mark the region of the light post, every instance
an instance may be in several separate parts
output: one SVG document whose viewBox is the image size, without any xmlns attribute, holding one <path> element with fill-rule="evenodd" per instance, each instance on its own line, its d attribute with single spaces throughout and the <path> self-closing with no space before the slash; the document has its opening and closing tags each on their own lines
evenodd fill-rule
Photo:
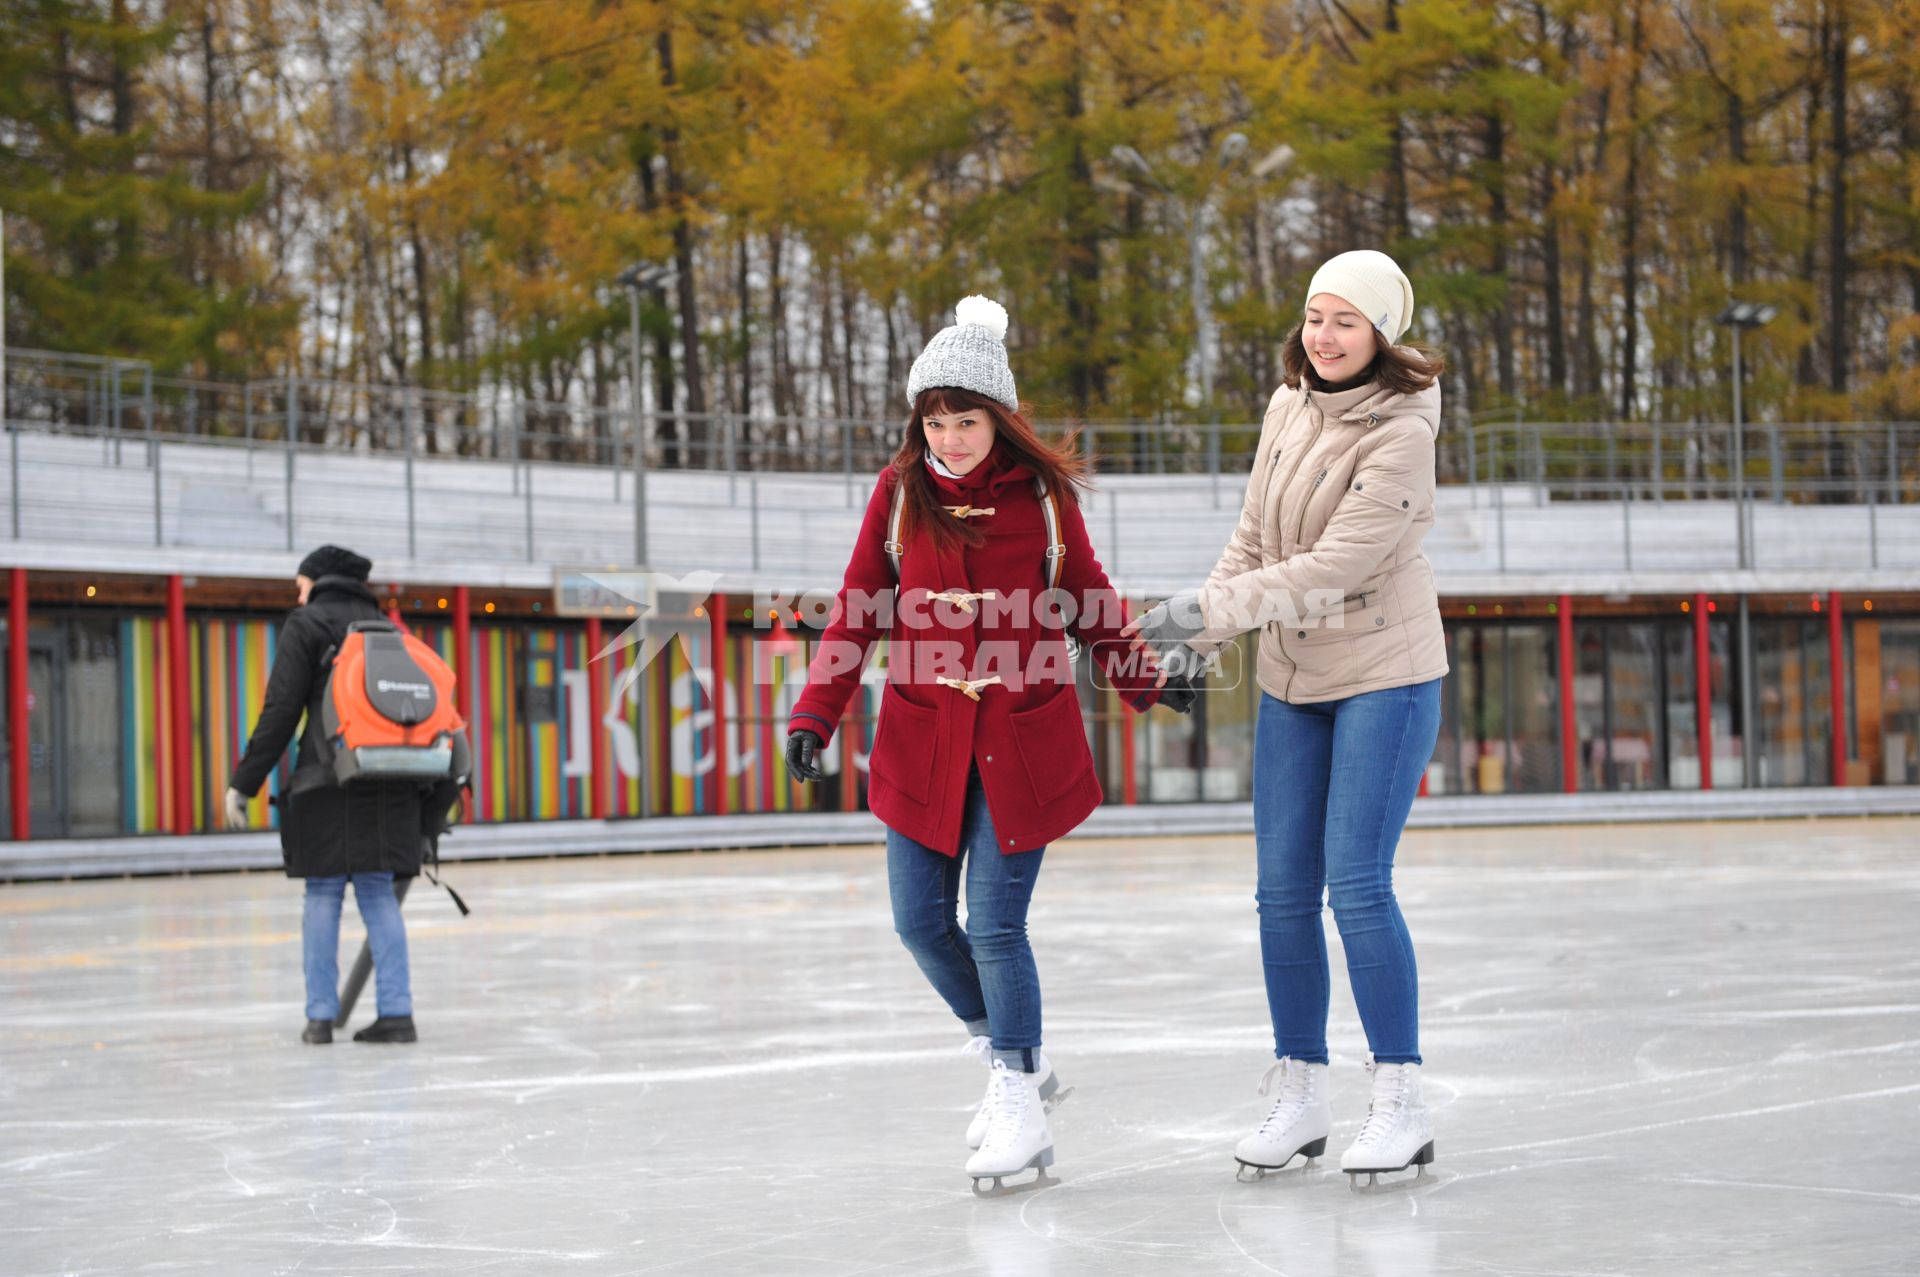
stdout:
<svg viewBox="0 0 1920 1277">
<path fill-rule="evenodd" d="M 1716 323 L 1731 329 L 1733 374 L 1732 395 L 1732 462 L 1737 530 L 1737 566 L 1742 569 L 1749 568 L 1751 559 L 1745 499 L 1742 332 L 1749 328 L 1757 328 L 1774 319 L 1778 307 L 1754 302 L 1733 302 L 1716 317 Z"/>
<path fill-rule="evenodd" d="M 1750 551 L 1746 508 L 1744 498 L 1743 389 L 1742 330 L 1761 327 L 1778 313 L 1775 306 L 1748 302 L 1733 302 L 1716 317 L 1716 323 L 1731 328 L 1733 375 L 1732 397 L 1734 490 L 1737 530 L 1737 565 L 1742 569 L 1749 567 Z M 1748 596 L 1743 589 L 1739 597 L 1738 630 L 1740 684 L 1743 786 L 1750 789 L 1756 784 L 1754 737 L 1753 654 Z M 1710 767 L 1710 760 L 1702 760 L 1703 768 Z"/>
<path fill-rule="evenodd" d="M 648 560 L 645 436 L 641 406 L 644 367 L 641 342 L 640 299 L 642 288 L 661 288 L 673 275 L 673 267 L 654 263 L 637 263 L 621 273 L 616 280 L 628 288 L 630 304 L 630 352 L 632 387 L 631 393 L 635 506 L 634 539 L 635 567 L 645 568 Z"/>
</svg>

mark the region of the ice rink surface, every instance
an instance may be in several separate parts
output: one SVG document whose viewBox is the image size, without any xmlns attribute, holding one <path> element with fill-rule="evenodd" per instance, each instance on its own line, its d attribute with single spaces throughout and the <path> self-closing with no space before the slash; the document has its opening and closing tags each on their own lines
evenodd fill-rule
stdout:
<svg viewBox="0 0 1920 1277">
<path fill-rule="evenodd" d="M 461 865 L 452 874 L 476 913 L 466 920 L 423 882 L 409 902 L 419 1045 L 300 1044 L 299 886 L 266 874 L 0 886 L 0 1273 L 999 1274 L 1914 1274 L 1920 1254 L 1920 821 L 1890 820 L 1416 832 L 1403 843 L 1397 884 L 1421 959 L 1423 1043 L 1439 1156 L 1425 1185 L 1355 1195 L 1335 1169 L 1237 1184 L 1230 1149 L 1265 1113 L 1254 1087 L 1272 1051 L 1258 966 L 1249 838 L 1073 842 L 1049 850 L 1031 922 L 1045 991 L 1048 1050 L 1075 1095 L 1054 1114 L 1058 1184 L 1002 1200 L 975 1200 L 963 1172 L 963 1132 L 984 1072 L 890 930 L 877 847 Z M 1335 965 L 1334 1155 L 1364 1115 L 1363 1045 L 1329 918 Z M 350 908 L 342 963 L 360 942 Z"/>
</svg>

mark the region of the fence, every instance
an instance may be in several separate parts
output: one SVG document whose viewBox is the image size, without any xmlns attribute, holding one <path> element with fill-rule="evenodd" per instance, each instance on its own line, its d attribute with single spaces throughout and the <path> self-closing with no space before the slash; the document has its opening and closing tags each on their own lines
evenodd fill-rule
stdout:
<svg viewBox="0 0 1920 1277">
<path fill-rule="evenodd" d="M 294 545 L 303 489 L 325 457 L 385 458 L 378 482 L 391 485 L 383 507 L 402 510 L 409 555 L 419 543 L 425 493 L 468 484 L 446 478 L 460 461 L 505 461 L 507 507 L 493 494 L 472 533 L 497 539 L 504 519 L 520 524 L 512 558 L 540 559 L 540 526 L 585 514 L 567 499 L 582 492 L 597 506 L 625 506 L 636 523 L 632 483 L 645 471 L 671 471 L 725 482 L 725 504 L 746 515 L 752 564 L 761 567 L 763 532 L 812 508 L 826 479 L 843 507 L 854 508 L 897 446 L 901 422 L 678 413 L 643 417 L 639 450 L 632 415 L 624 406 L 549 402 L 503 391 L 473 394 L 303 379 L 234 383 L 159 377 L 137 362 L 13 349 L 6 364 L 12 535 L 33 535 L 22 515 L 52 493 L 21 493 L 23 436 L 87 441 L 95 464 L 119 472 L 150 471 L 144 505 L 153 544 L 181 540 L 180 514 L 169 533 L 167 457 L 177 444 L 210 443 L 223 456 L 243 455 L 252 501 L 278 480 L 265 534 Z M 1753 423 L 1580 423 L 1483 420 L 1446 423 L 1437 442 L 1438 479 L 1490 522 L 1491 569 L 1510 568 L 1508 519 L 1515 504 L 1610 503 L 1618 507 L 1620 566 L 1634 566 L 1635 520 L 1673 503 L 1725 504 L 1732 554 L 1722 566 L 1756 567 L 1756 522 L 1768 506 L 1863 506 L 1861 566 L 1905 562 L 1906 523 L 1920 501 L 1920 424 L 1909 422 Z M 1198 480 L 1212 510 L 1231 518 L 1259 436 L 1255 422 L 1082 422 L 1080 444 L 1103 477 L 1130 476 L 1129 494 L 1151 516 L 1191 507 Z M 1163 478 L 1166 511 L 1155 510 L 1152 479 Z M 1883 538 L 1881 507 L 1902 507 Z M 781 480 L 815 479 L 805 496 Z M 123 505 L 135 499 L 125 481 L 114 486 Z M 1121 523 L 1115 503 L 1108 512 L 1116 542 Z M 421 465 L 441 477 L 421 485 Z"/>
</svg>

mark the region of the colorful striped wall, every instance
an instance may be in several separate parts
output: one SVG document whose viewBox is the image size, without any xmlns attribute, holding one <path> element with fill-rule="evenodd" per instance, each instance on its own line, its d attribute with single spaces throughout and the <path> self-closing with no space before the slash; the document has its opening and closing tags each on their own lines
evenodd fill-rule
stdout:
<svg viewBox="0 0 1920 1277">
<path fill-rule="evenodd" d="M 786 634 L 731 632 L 723 646 L 727 748 L 720 750 L 713 701 L 712 647 L 705 638 L 668 640 L 631 686 L 621 686 L 641 651 L 636 646 L 617 649 L 601 661 L 602 704 L 593 706 L 585 626 L 571 622 L 487 622 L 472 625 L 474 787 L 467 820 L 500 821 L 580 818 L 591 814 L 592 732 L 602 732 L 602 775 L 608 815 L 737 813 L 809 809 L 822 805 L 823 795 L 788 778 L 783 759 L 786 718 L 805 677 L 810 644 Z M 218 827 L 225 787 L 261 709 L 280 622 L 249 618 L 189 618 L 190 714 L 194 739 L 191 825 L 198 830 Z M 170 710 L 167 629 L 159 616 L 129 616 L 120 621 L 122 729 L 126 742 L 121 808 L 127 832 L 159 832 L 173 827 L 170 764 L 160 728 Z M 879 700 L 879 684 L 871 680 L 851 705 L 842 736 L 852 744 L 856 777 L 863 771 Z M 292 749 L 250 808 L 255 827 L 271 827 L 278 817 L 269 797 L 280 792 L 291 769 Z M 453 666 L 453 626 L 438 619 L 410 627 Z M 848 761 L 838 740 L 825 764 L 832 775 Z"/>
</svg>

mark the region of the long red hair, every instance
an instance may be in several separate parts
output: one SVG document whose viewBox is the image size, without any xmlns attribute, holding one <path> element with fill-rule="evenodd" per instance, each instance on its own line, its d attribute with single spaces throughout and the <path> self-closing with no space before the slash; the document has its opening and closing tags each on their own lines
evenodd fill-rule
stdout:
<svg viewBox="0 0 1920 1277">
<path fill-rule="evenodd" d="M 1072 429 L 1055 444 L 1040 438 L 1024 410 L 1012 411 L 997 401 L 963 389 L 935 387 L 922 392 L 917 398 L 903 443 L 890 464 L 905 492 L 902 539 L 907 542 L 918 530 L 925 530 L 939 549 L 984 544 L 984 534 L 948 512 L 928 475 L 928 450 L 924 422 L 925 416 L 973 412 L 987 416 L 995 426 L 995 447 L 1045 480 L 1050 492 L 1077 500 L 1090 486 L 1086 460 L 1078 453 L 1079 428 Z"/>
</svg>

